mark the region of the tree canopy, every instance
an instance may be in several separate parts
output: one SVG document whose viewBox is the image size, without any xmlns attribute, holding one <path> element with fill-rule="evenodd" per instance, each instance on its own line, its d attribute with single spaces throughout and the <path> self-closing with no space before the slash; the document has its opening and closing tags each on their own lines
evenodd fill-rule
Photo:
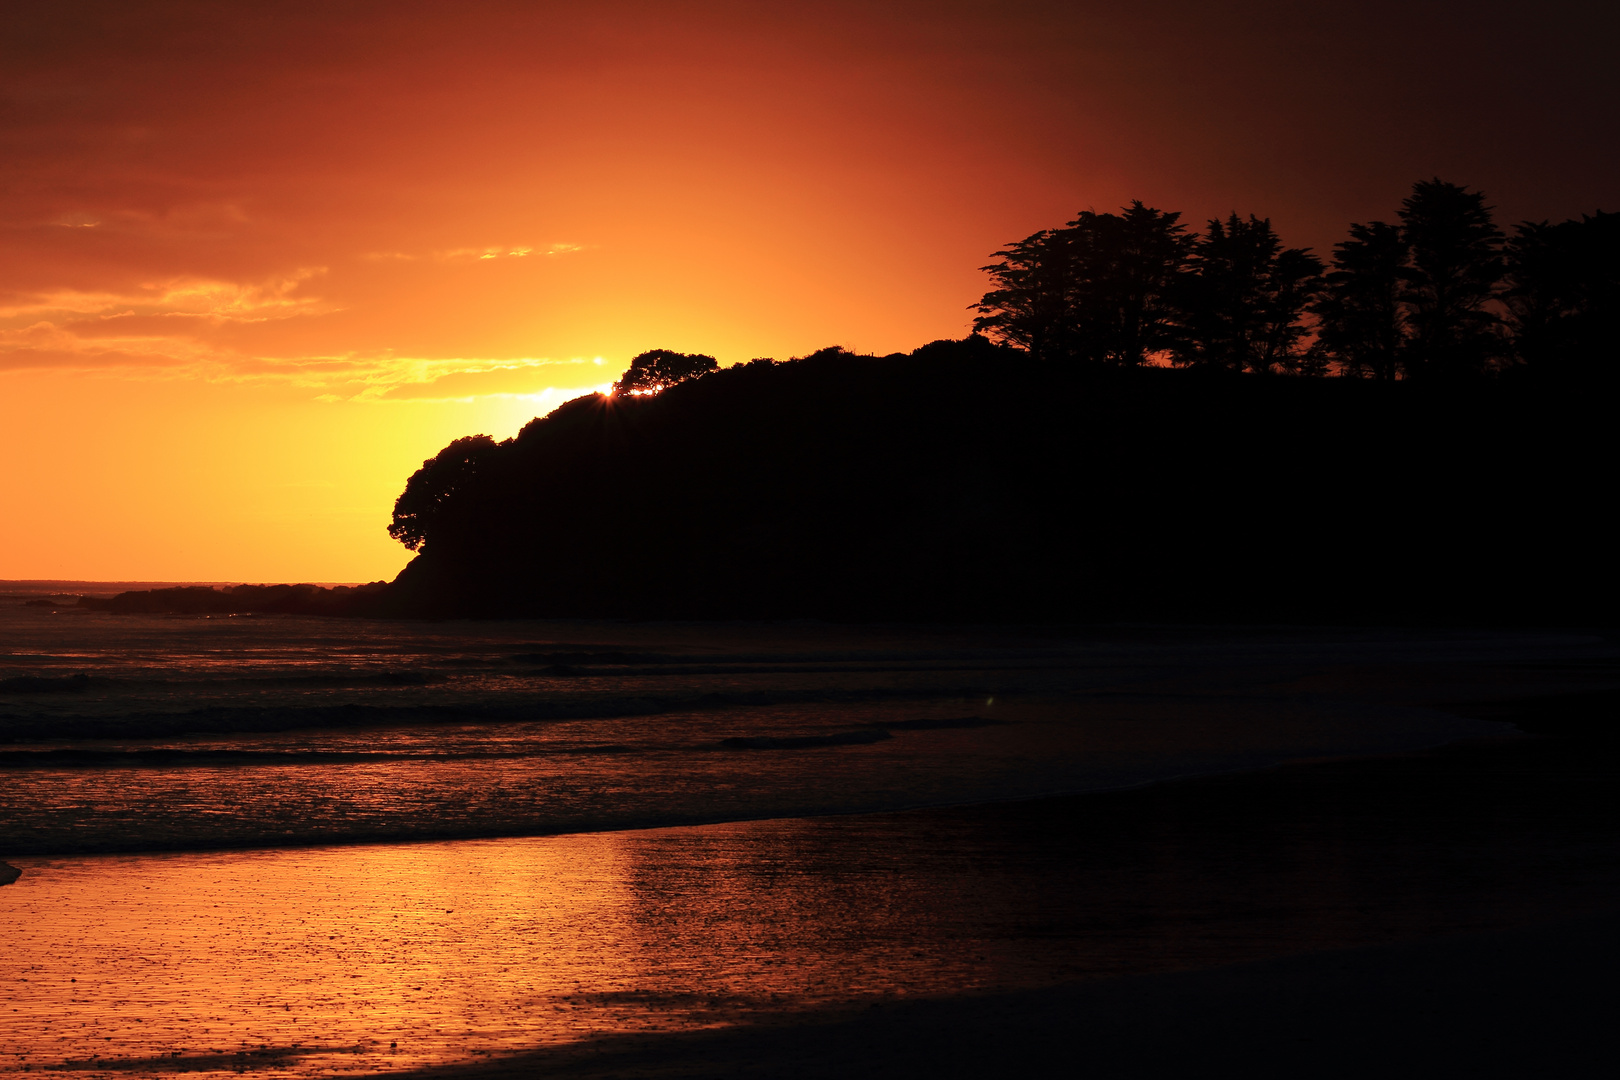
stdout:
<svg viewBox="0 0 1620 1080">
<path fill-rule="evenodd" d="M 1252 214 L 1211 220 L 1203 234 L 1187 233 L 1178 213 L 1149 208 L 1138 200 L 1116 214 L 1084 211 L 1062 228 L 1042 230 L 1003 248 L 986 267 L 992 287 L 974 305 L 973 330 L 1043 361 L 1098 367 L 1132 367 L 1155 363 L 1250 374 L 1334 375 L 1453 384 L 1516 371 L 1553 379 L 1611 380 L 1620 375 L 1620 214 L 1600 212 L 1557 224 L 1525 222 L 1508 238 L 1493 220 L 1483 193 L 1438 178 L 1417 182 L 1398 209 L 1396 222 L 1352 223 L 1347 239 L 1335 245 L 1330 268 L 1306 248 L 1286 248 L 1269 220 Z"/>
<path fill-rule="evenodd" d="M 1323 289 L 1312 309 L 1319 320 L 1315 350 L 1320 357 L 1337 362 L 1343 374 L 1393 382 L 1402 371 L 1407 330 L 1402 298 L 1408 250 L 1398 226 L 1376 220 L 1368 224 L 1351 224 L 1350 239 L 1335 245 L 1332 271 L 1326 275 Z"/>
<path fill-rule="evenodd" d="M 916 619 L 1236 618 L 1317 620 L 1607 618 L 1620 588 L 1602 491 L 1616 461 L 1605 394 L 1481 378 L 1459 383 L 1316 378 L 1054 363 L 979 336 L 881 357 L 830 348 L 787 363 L 735 364 L 668 393 L 625 400 L 587 394 L 496 445 L 480 439 L 453 445 L 412 482 L 426 542 L 386 599 L 399 612 L 427 616 Z"/>
<path fill-rule="evenodd" d="M 1410 253 L 1402 295 L 1410 331 L 1406 368 L 1408 376 L 1453 378 L 1483 375 L 1504 352 L 1500 318 L 1489 306 L 1503 277 L 1502 231 L 1494 224 L 1482 193 L 1469 191 L 1464 187 L 1436 179 L 1417 183 L 1399 211 L 1403 239 Z"/>
<path fill-rule="evenodd" d="M 995 254 L 1002 261 L 983 268 L 996 286 L 975 305 L 974 330 L 1047 359 L 1135 367 L 1168 345 L 1173 312 L 1170 297 L 1195 243 L 1179 222 L 1180 214 L 1149 208 L 1137 200 L 1117 214 L 1084 211 L 1062 229 L 1040 231 Z"/>
<path fill-rule="evenodd" d="M 1234 213 L 1226 221 L 1212 220 L 1194 247 L 1190 270 L 1181 278 L 1176 315 L 1177 330 L 1170 350 L 1177 363 L 1211 367 L 1238 372 L 1300 372 L 1312 363 L 1301 344 L 1308 334 L 1302 320 L 1308 306 L 1321 290 L 1322 262 L 1304 249 L 1284 249 L 1269 220 L 1250 216 L 1245 222 Z"/>
<path fill-rule="evenodd" d="M 498 445 L 489 436 L 480 434 L 455 440 L 413 474 L 395 505 L 388 533 L 412 551 L 421 549 L 434 533 L 437 525 L 448 517 L 458 497 L 473 487 L 482 464 L 492 456 Z"/>
<path fill-rule="evenodd" d="M 1533 369 L 1542 370 L 1557 378 L 1591 379 L 1620 363 L 1620 213 L 1599 213 L 1556 224 L 1523 222 L 1505 246 L 1506 289 L 1503 294 L 1507 325 L 1513 334 L 1516 361 Z"/>
<path fill-rule="evenodd" d="M 701 354 L 687 354 L 656 348 L 642 353 L 632 359 L 630 366 L 621 379 L 613 385 L 613 394 L 644 395 L 656 394 L 677 384 L 716 371 L 719 366 L 715 358 Z"/>
</svg>

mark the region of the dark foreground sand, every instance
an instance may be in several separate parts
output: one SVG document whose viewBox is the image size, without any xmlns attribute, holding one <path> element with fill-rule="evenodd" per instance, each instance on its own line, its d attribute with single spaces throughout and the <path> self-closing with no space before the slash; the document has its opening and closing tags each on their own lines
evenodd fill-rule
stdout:
<svg viewBox="0 0 1620 1080">
<path fill-rule="evenodd" d="M 1195 780 L 1127 792 L 916 813 L 917 829 L 977 829 L 1000 838 L 1011 864 L 1045 858 L 1050 900 L 1033 905 L 1054 950 L 1078 957 L 1069 981 L 1048 987 L 939 1000 L 888 1001 L 840 1012 L 760 1017 L 756 1022 L 712 1032 L 615 1037 L 488 1062 L 405 1075 L 488 1080 L 505 1076 L 656 1077 L 1299 1076 L 1612 1076 L 1620 1058 L 1620 747 L 1608 734 L 1615 698 L 1601 695 L 1537 710 L 1559 734 L 1482 740 L 1404 756 L 1295 765 L 1255 774 Z"/>
<path fill-rule="evenodd" d="M 708 1033 L 616 1038 L 481 1066 L 402 1075 L 449 1077 L 852 1077 L 919 1078 L 1070 1075 L 1103 1077 L 1242 1076 L 1350 1077 L 1407 1076 L 1573 1077 L 1612 1075 L 1620 1057 L 1615 1031 L 1620 940 L 1616 913 L 1528 929 L 1322 953 L 1200 971 L 1102 980 L 1043 991 L 876 1006 L 859 1013 L 810 1017 Z"/>
</svg>

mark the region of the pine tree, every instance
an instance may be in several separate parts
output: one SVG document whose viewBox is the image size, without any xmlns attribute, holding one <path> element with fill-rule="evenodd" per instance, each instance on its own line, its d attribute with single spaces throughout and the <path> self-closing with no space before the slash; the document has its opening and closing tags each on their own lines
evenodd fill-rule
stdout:
<svg viewBox="0 0 1620 1080">
<path fill-rule="evenodd" d="M 1408 377 L 1451 380 L 1477 376 L 1491 369 L 1505 352 L 1500 319 L 1489 308 L 1503 275 L 1502 231 L 1494 224 L 1482 193 L 1436 179 L 1417 183 L 1399 211 L 1402 238 L 1411 252 L 1402 293 L 1410 335 L 1404 367 Z"/>
<path fill-rule="evenodd" d="M 1179 333 L 1172 352 L 1177 364 L 1255 373 L 1311 371 L 1317 366 L 1303 345 L 1308 332 L 1303 320 L 1307 309 L 1321 290 L 1322 262 L 1305 249 L 1284 249 L 1269 220 L 1250 216 L 1246 221 L 1233 214 L 1226 221 L 1210 220 L 1207 232 L 1199 239 L 1192 258 L 1193 274 L 1184 280 L 1180 296 Z"/>
<path fill-rule="evenodd" d="M 1505 247 L 1507 288 L 1503 294 L 1516 359 L 1534 372 L 1561 380 L 1620 376 L 1620 213 L 1600 213 L 1552 225 L 1546 222 L 1521 224 Z"/>
<path fill-rule="evenodd" d="M 997 286 L 972 307 L 981 313 L 973 328 L 1043 359 L 1117 366 L 1137 366 L 1168 346 L 1173 309 L 1170 298 L 1195 241 L 1179 222 L 1180 214 L 1149 208 L 1137 200 L 1119 214 L 1084 211 L 1064 228 L 1036 233 L 996 254 L 1003 261 L 984 268 Z"/>
<path fill-rule="evenodd" d="M 1320 323 L 1314 351 L 1324 361 L 1336 364 L 1341 374 L 1392 382 L 1400 374 L 1407 333 L 1402 301 L 1408 251 L 1398 226 L 1376 220 L 1369 224 L 1351 224 L 1350 239 L 1335 245 L 1332 271 L 1326 275 L 1324 292 L 1312 308 Z"/>
</svg>

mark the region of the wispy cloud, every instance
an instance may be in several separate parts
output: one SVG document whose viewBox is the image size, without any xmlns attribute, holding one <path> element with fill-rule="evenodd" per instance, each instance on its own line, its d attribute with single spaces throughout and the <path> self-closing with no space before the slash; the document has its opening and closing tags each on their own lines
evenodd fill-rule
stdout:
<svg viewBox="0 0 1620 1080">
<path fill-rule="evenodd" d="M 59 370 L 152 367 L 168 377 L 180 366 L 198 372 L 229 367 L 237 359 L 230 348 L 213 339 L 224 329 L 332 313 L 340 307 L 302 290 L 307 283 L 325 273 L 324 267 L 310 267 L 257 282 L 234 282 L 194 277 L 179 277 L 145 283 L 133 289 L 119 292 L 60 290 L 13 296 L 0 310 L 0 370 L 49 368 Z"/>
<path fill-rule="evenodd" d="M 66 289 L 11 296 L 0 308 L 0 320 L 45 316 L 113 316 L 181 314 L 236 321 L 260 321 L 336 310 L 319 296 L 298 293 L 307 282 L 326 273 L 326 267 L 307 267 L 257 282 L 234 282 L 187 276 L 151 281 L 125 292 L 84 292 Z"/>
<path fill-rule="evenodd" d="M 472 262 L 502 259 L 522 259 L 538 253 L 547 256 L 567 255 L 587 250 L 589 245 L 562 242 L 550 244 L 542 250 L 528 243 L 460 247 L 421 253 L 398 251 L 376 251 L 364 253 L 362 259 L 379 262 L 404 261 Z"/>
<path fill-rule="evenodd" d="M 601 357 L 564 359 L 526 358 L 511 360 L 481 360 L 468 358 L 453 360 L 381 362 L 361 378 L 363 388 L 350 395 L 352 400 L 418 400 L 465 401 L 480 397 L 529 397 L 568 374 L 575 376 L 567 382 L 576 385 L 600 382 Z"/>
<path fill-rule="evenodd" d="M 263 332 L 298 318 L 333 314 L 344 309 L 310 289 L 326 268 L 308 267 L 249 283 L 187 276 L 151 281 L 131 289 L 105 292 L 62 290 L 13 297 L 0 311 L 0 371 L 37 370 L 84 371 L 140 380 L 192 379 L 210 383 L 278 385 L 325 400 L 370 401 L 466 401 L 474 398 L 552 393 L 558 385 L 593 385 L 601 381 L 602 357 L 411 356 L 384 349 L 311 354 L 266 352 Z M 522 258 L 535 249 L 515 246 L 494 250 L 498 258 Z"/>
</svg>

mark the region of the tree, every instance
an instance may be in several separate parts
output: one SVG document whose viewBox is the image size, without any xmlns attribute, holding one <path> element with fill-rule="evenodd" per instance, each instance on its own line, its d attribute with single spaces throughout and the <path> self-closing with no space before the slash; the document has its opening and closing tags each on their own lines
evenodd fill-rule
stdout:
<svg viewBox="0 0 1620 1080">
<path fill-rule="evenodd" d="M 1150 355 L 1167 348 L 1174 311 L 1170 300 L 1197 238 L 1186 234 L 1178 213 L 1160 211 L 1135 201 L 1118 215 L 1084 212 L 1066 228 L 1074 282 L 1070 315 L 1081 360 L 1127 367 L 1142 365 Z"/>
<path fill-rule="evenodd" d="M 1185 234 L 1177 213 L 1160 211 L 1135 201 L 1118 214 L 1083 211 L 1063 229 L 1040 231 L 996 254 L 1003 261 L 984 268 L 996 286 L 972 308 L 982 313 L 974 322 L 974 331 L 1024 349 L 1040 359 L 1135 367 L 1167 345 L 1166 330 L 1172 313 L 1167 298 L 1189 255 L 1193 239 Z"/>
<path fill-rule="evenodd" d="M 1269 220 L 1250 216 L 1245 222 L 1234 213 L 1226 221 L 1212 220 L 1193 251 L 1192 274 L 1182 279 L 1179 334 L 1171 352 L 1177 363 L 1236 371 L 1301 373 L 1312 371 L 1318 366 L 1301 346 L 1307 334 L 1302 316 L 1321 290 L 1322 263 L 1306 249 L 1284 249 Z"/>
<path fill-rule="evenodd" d="M 1338 365 L 1341 374 L 1393 382 L 1400 371 L 1407 332 L 1401 303 L 1408 252 L 1398 226 L 1376 220 L 1369 224 L 1351 224 L 1351 238 L 1334 246 L 1333 270 L 1326 275 L 1324 291 L 1312 308 L 1319 321 L 1317 342 L 1313 348 L 1319 356 Z"/>
<path fill-rule="evenodd" d="M 653 395 L 684 381 L 700 377 L 718 369 L 718 362 L 712 357 L 700 354 L 685 354 L 656 348 L 633 357 L 629 367 L 620 380 L 613 385 L 612 392 L 616 395 Z"/>
<path fill-rule="evenodd" d="M 1524 222 L 1505 246 L 1507 287 L 1503 295 L 1516 358 L 1534 371 L 1559 378 L 1590 378 L 1620 373 L 1620 213 L 1602 213 L 1556 224 Z"/>
<path fill-rule="evenodd" d="M 973 321 L 974 332 L 1022 349 L 1041 360 L 1058 360 L 1068 357 L 1070 272 L 1067 244 L 1061 230 L 1042 230 L 1014 243 L 992 256 L 1002 261 L 980 268 L 990 275 L 993 286 L 972 309 L 982 313 Z"/>
<path fill-rule="evenodd" d="M 396 501 L 388 533 L 412 551 L 421 549 L 434 535 L 439 525 L 451 516 L 449 512 L 459 497 L 471 488 L 477 475 L 499 446 L 487 435 L 476 435 L 455 440 L 410 477 L 403 492 Z"/>
<path fill-rule="evenodd" d="M 1404 369 L 1410 377 L 1457 379 L 1484 374 L 1503 352 L 1499 318 L 1487 308 L 1503 275 L 1502 232 L 1493 222 L 1483 194 L 1436 179 L 1417 183 L 1400 210 L 1402 238 L 1411 252 L 1402 296 L 1411 333 Z"/>
</svg>

